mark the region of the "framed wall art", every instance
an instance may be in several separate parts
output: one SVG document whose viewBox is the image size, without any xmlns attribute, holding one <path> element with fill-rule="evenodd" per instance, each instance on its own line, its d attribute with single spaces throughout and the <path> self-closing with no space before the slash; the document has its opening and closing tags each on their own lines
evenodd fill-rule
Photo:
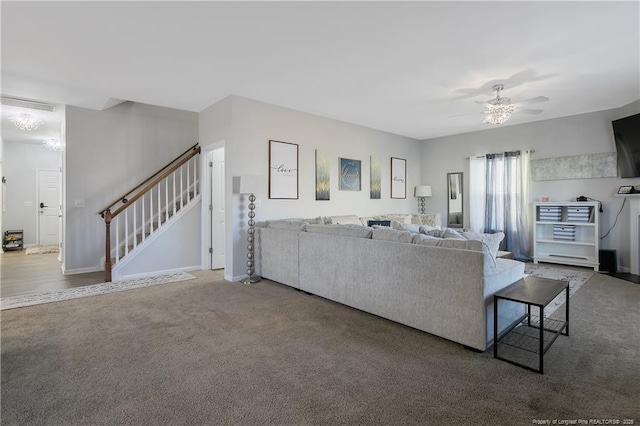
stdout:
<svg viewBox="0 0 640 426">
<path fill-rule="evenodd" d="M 269 142 L 269 199 L 298 199 L 298 144 L 271 140 Z"/>
<path fill-rule="evenodd" d="M 379 158 L 371 155 L 370 160 L 370 199 L 381 199 L 381 171 Z"/>
<path fill-rule="evenodd" d="M 391 199 L 406 199 L 406 159 L 391 157 Z"/>
<path fill-rule="evenodd" d="M 361 161 L 351 159 L 339 158 L 339 169 L 340 173 L 339 180 L 339 190 L 361 191 Z"/>
<path fill-rule="evenodd" d="M 316 200 L 330 200 L 330 156 L 326 151 L 320 150 L 316 150 Z"/>
</svg>

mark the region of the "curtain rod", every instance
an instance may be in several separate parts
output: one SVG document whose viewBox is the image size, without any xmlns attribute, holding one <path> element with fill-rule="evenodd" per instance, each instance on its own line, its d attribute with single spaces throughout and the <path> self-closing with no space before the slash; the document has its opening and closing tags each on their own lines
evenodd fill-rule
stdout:
<svg viewBox="0 0 640 426">
<path fill-rule="evenodd" d="M 470 159 L 480 159 L 485 158 L 486 155 L 477 155 L 479 156 L 474 156 L 466 157 L 465 159 L 469 160 Z M 535 150 L 531 149 L 532 150 L 520 150 L 531 154 L 535 153 Z"/>
</svg>

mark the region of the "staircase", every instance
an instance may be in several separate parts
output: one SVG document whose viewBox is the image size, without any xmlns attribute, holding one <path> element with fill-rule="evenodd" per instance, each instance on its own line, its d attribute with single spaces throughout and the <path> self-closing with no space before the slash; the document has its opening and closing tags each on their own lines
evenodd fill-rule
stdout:
<svg viewBox="0 0 640 426">
<path fill-rule="evenodd" d="M 144 181 L 99 212 L 105 223 L 105 282 L 110 282 L 115 274 L 139 254 L 201 199 L 199 184 L 199 163 L 200 145 L 195 144 Z"/>
</svg>

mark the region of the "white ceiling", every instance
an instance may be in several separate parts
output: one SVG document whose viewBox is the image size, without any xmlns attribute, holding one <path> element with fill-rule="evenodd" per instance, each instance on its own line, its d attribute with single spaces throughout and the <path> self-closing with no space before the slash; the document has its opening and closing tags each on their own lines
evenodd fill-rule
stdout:
<svg viewBox="0 0 640 426">
<path fill-rule="evenodd" d="M 2 95 L 101 109 L 125 100 L 199 112 L 230 94 L 234 94 L 377 129 L 421 139 L 485 129 L 480 102 L 492 98 L 491 84 L 504 83 L 503 95 L 517 101 L 545 95 L 551 100 L 531 107 L 545 109 L 540 115 L 513 114 L 509 125 L 619 107 L 640 98 L 640 2 L 618 2 L 210 2 L 2 2 Z M 5 131 L 8 125 L 3 111 L 3 139 L 10 140 Z"/>
</svg>

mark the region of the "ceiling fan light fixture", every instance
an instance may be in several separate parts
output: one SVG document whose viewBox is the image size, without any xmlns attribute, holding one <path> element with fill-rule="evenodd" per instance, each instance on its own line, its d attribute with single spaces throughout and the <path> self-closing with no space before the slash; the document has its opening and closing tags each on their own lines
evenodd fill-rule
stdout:
<svg viewBox="0 0 640 426">
<path fill-rule="evenodd" d="M 505 88 L 502 84 L 493 85 L 493 89 L 496 93 L 496 98 L 489 100 L 486 105 L 485 116 L 485 122 L 490 124 L 499 125 L 507 122 L 515 109 L 515 105 L 511 103 L 511 99 L 507 97 L 501 97 L 499 92 Z"/>
<path fill-rule="evenodd" d="M 487 105 L 487 109 L 485 111 L 485 121 L 490 124 L 499 125 L 504 123 L 509 120 L 515 108 L 513 104 L 507 104 L 505 105 Z"/>
<path fill-rule="evenodd" d="M 60 140 L 58 139 L 49 139 L 44 141 L 43 142 L 44 146 L 54 151 L 61 151 L 62 149 L 62 144 Z"/>
<path fill-rule="evenodd" d="M 15 124 L 15 126 L 21 130 L 29 130 L 27 131 L 35 130 L 40 127 L 44 123 L 41 119 L 37 117 L 27 113 L 19 113 L 21 114 L 16 114 L 9 117 L 9 120 Z"/>
</svg>

